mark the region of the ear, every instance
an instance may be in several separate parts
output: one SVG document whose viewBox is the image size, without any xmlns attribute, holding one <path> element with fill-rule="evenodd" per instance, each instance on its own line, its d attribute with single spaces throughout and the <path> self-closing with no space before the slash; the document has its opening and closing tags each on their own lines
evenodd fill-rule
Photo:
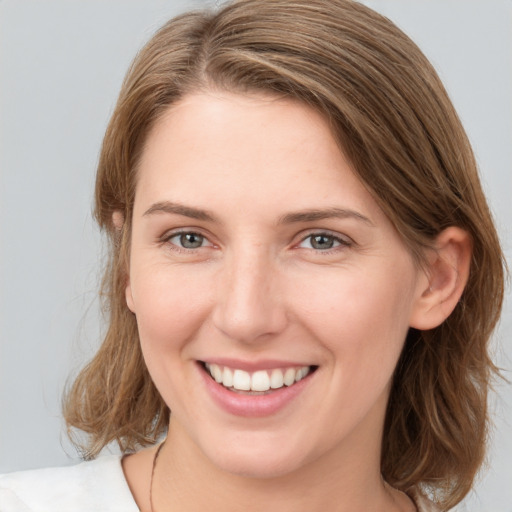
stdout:
<svg viewBox="0 0 512 512">
<path fill-rule="evenodd" d="M 124 214 L 119 210 L 115 210 L 112 214 L 112 223 L 115 229 L 119 232 L 123 228 L 124 222 Z"/>
<path fill-rule="evenodd" d="M 454 310 L 465 288 L 469 275 L 472 250 L 471 236 L 464 230 L 457 227 L 449 227 L 440 233 L 436 239 L 435 245 L 428 257 L 428 266 L 423 277 L 420 281 L 418 295 L 414 305 L 410 321 L 410 326 L 419 330 L 427 330 L 439 326 Z"/>
<path fill-rule="evenodd" d="M 128 307 L 134 314 L 134 303 L 131 288 L 129 270 L 127 267 L 126 274 L 126 278 L 125 299 Z M 119 210 L 115 210 L 112 214 L 112 223 L 116 231 L 120 233 L 124 225 L 124 214 Z M 128 267 L 128 264 L 125 265 Z"/>
<path fill-rule="evenodd" d="M 135 314 L 135 307 L 132 293 L 130 281 L 129 276 L 127 278 L 127 282 L 125 290 L 125 297 L 127 305 L 130 311 Z"/>
</svg>

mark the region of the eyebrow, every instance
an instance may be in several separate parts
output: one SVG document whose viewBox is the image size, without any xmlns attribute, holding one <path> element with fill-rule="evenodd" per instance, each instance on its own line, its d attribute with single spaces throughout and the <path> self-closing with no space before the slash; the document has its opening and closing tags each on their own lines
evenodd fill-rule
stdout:
<svg viewBox="0 0 512 512">
<path fill-rule="evenodd" d="M 344 219 L 351 218 L 365 223 L 371 226 L 374 226 L 370 219 L 354 210 L 333 207 L 324 209 L 312 209 L 288 213 L 280 217 L 278 221 L 278 225 L 289 224 L 304 222 L 311 222 L 333 218 L 339 218 Z M 215 222 L 219 223 L 216 217 L 209 211 L 169 201 L 162 201 L 152 204 L 149 209 L 144 212 L 143 216 L 166 213 L 169 214 L 175 214 L 203 221 Z"/>
<path fill-rule="evenodd" d="M 210 211 L 184 205 L 183 204 L 166 201 L 153 203 L 149 209 L 144 212 L 143 216 L 166 213 L 171 214 L 175 214 L 199 220 L 206 221 L 215 222 L 216 220 L 215 216 Z"/>
<path fill-rule="evenodd" d="M 279 218 L 279 224 L 287 224 L 323 220 L 331 218 L 337 218 L 344 219 L 351 218 L 365 223 L 371 226 L 374 226 L 370 219 L 354 210 L 331 207 L 333 208 L 321 209 L 314 209 L 288 213 Z"/>
</svg>

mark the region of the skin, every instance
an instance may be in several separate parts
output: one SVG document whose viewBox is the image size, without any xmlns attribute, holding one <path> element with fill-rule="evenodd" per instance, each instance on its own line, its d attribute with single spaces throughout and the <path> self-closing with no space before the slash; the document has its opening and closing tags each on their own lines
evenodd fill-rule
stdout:
<svg viewBox="0 0 512 512">
<path fill-rule="evenodd" d="M 213 92 L 189 95 L 169 110 L 150 131 L 140 164 L 133 215 L 131 257 L 125 300 L 137 319 L 143 353 L 152 378 L 172 412 L 168 438 L 159 457 L 153 485 L 154 509 L 180 511 L 205 509 L 226 511 L 278 509 L 282 511 L 408 511 L 416 509 L 408 497 L 385 486 L 380 475 L 380 444 L 391 379 L 409 327 L 429 328 L 441 322 L 451 311 L 464 287 L 470 245 L 464 233 L 452 227 L 440 236 L 427 272 L 417 267 L 388 218 L 355 175 L 321 115 L 299 103 L 270 97 Z M 288 361 L 317 367 L 299 396 L 268 417 L 248 418 L 230 414 L 216 404 L 207 391 L 199 362 L 218 357 L 244 361 Z M 155 449 L 124 457 L 123 468 L 140 510 L 149 510 L 149 479 Z M 182 247 L 182 232 L 200 235 L 201 246 L 192 250 Z M 323 235 L 330 249 L 314 247 L 312 235 Z M 320 210 L 329 212 L 322 218 L 294 214 Z M 208 218 L 186 210 L 182 206 L 208 212 Z M 333 208 L 342 209 L 344 215 L 332 215 Z"/>
</svg>

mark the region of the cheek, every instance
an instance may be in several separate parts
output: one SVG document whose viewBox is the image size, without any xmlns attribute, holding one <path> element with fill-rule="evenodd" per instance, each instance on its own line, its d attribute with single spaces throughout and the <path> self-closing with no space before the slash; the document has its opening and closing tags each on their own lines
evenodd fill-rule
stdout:
<svg viewBox="0 0 512 512">
<path fill-rule="evenodd" d="M 318 409 L 318 418 L 329 417 L 333 420 L 321 425 L 326 437 L 337 436 L 358 424 L 371 410 L 382 411 L 386 404 L 391 380 L 403 346 L 408 329 L 408 320 L 412 295 L 412 280 L 389 278 L 385 282 L 377 280 L 377 274 L 346 274 L 339 280 L 326 280 L 322 288 L 320 280 L 307 296 L 301 295 L 304 324 L 315 340 L 327 350 L 324 365 L 330 383 L 323 402 Z M 333 419 L 332 410 L 338 411 Z"/>
<path fill-rule="evenodd" d="M 143 349 L 152 351 L 174 349 L 184 343 L 191 337 L 201 324 L 201 320 L 207 315 L 208 305 L 212 302 L 207 294 L 208 288 L 199 272 L 195 274 L 180 272 L 178 268 L 170 266 L 157 267 L 155 266 L 133 276 L 131 285 L 139 333 Z"/>
<path fill-rule="evenodd" d="M 302 312 L 301 316 L 306 326 L 337 360 L 350 362 L 351 368 L 376 368 L 385 367 L 394 369 L 408 330 L 414 286 L 413 274 L 403 267 L 401 278 L 394 272 L 338 272 L 339 276 L 327 276 L 323 279 L 315 279 L 315 287 L 303 288 L 307 290 L 297 297 L 297 304 Z"/>
<path fill-rule="evenodd" d="M 148 271 L 135 275 L 132 284 L 140 342 L 145 362 L 153 381 L 167 405 L 175 412 L 189 407 L 181 392 L 183 379 L 191 376 L 185 372 L 191 372 L 194 366 L 182 364 L 190 359 L 190 340 L 196 339 L 208 313 L 209 296 L 205 295 L 204 280 L 198 275 L 194 277 L 194 273 L 185 273 L 174 267 L 165 266 L 161 267 L 154 266 Z M 192 409 L 188 413 L 193 416 L 197 413 Z"/>
</svg>

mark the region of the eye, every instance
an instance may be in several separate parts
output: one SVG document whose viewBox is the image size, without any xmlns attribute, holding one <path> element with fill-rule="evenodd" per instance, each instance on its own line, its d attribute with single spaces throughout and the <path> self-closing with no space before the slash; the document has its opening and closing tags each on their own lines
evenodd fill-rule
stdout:
<svg viewBox="0 0 512 512">
<path fill-rule="evenodd" d="M 326 250 L 333 249 L 340 246 L 349 246 L 350 242 L 339 237 L 326 233 L 316 233 L 310 235 L 303 239 L 299 246 L 299 247 L 317 250 Z"/>
<path fill-rule="evenodd" d="M 167 238 L 167 241 L 176 246 L 180 248 L 187 249 L 191 250 L 206 246 L 211 245 L 207 239 L 203 236 L 197 233 L 193 232 L 182 232 L 173 235 Z"/>
</svg>

